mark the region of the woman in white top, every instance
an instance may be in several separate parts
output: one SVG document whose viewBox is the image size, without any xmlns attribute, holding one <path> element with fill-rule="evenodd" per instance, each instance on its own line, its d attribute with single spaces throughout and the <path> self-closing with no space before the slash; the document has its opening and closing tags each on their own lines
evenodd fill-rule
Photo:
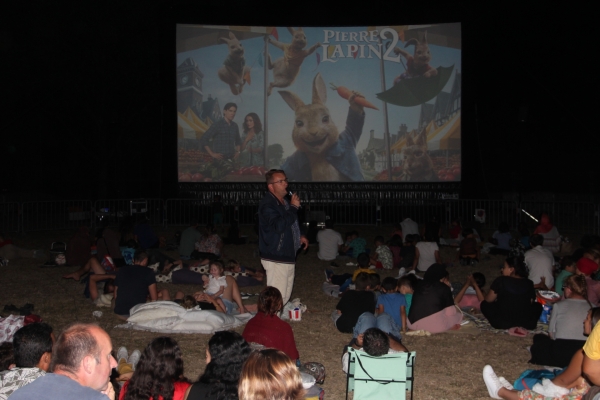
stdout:
<svg viewBox="0 0 600 400">
<path fill-rule="evenodd" d="M 436 263 L 441 264 L 438 244 L 429 237 L 425 236 L 423 241 L 418 242 L 415 246 L 415 256 L 412 270 L 416 269 L 417 271 L 424 272 L 432 265 Z"/>
</svg>

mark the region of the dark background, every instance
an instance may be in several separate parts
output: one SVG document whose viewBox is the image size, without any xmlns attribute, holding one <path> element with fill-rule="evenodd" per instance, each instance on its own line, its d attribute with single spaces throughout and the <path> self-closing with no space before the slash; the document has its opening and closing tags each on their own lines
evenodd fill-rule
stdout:
<svg viewBox="0 0 600 400">
<path fill-rule="evenodd" d="M 176 161 L 175 76 L 175 22 L 234 25 L 321 26 L 407 24 L 461 22 L 463 27 L 462 168 L 461 197 L 487 198 L 506 191 L 523 192 L 537 191 L 594 195 L 598 190 L 597 137 L 598 75 L 595 59 L 597 44 L 593 9 L 574 3 L 538 6 L 503 2 L 372 2 L 352 3 L 327 1 L 283 2 L 236 1 L 218 2 L 148 0 L 144 1 L 32 1 L 0 6 L 0 68 L 2 192 L 8 198 L 24 193 L 67 198 L 146 197 L 172 198 L 179 196 Z"/>
</svg>

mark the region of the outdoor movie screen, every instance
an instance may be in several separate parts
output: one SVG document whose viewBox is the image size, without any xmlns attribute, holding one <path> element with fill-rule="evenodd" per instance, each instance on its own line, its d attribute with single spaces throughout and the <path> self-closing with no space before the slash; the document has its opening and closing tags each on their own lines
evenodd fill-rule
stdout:
<svg viewBox="0 0 600 400">
<path fill-rule="evenodd" d="M 328 27 L 274 27 L 191 25 L 178 24 L 176 28 L 178 176 L 179 182 L 264 182 L 264 173 L 272 168 L 283 169 L 291 182 L 403 182 L 459 181 L 461 177 L 461 28 L 459 23 L 431 25 Z"/>
</svg>

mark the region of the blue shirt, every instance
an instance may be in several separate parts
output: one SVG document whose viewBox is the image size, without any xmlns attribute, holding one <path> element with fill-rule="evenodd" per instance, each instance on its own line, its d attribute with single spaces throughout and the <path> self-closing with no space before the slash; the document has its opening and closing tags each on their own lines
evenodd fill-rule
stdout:
<svg viewBox="0 0 600 400">
<path fill-rule="evenodd" d="M 402 327 L 402 323 L 400 309 L 401 306 L 407 306 L 406 300 L 404 295 L 400 293 L 385 293 L 387 294 L 382 294 L 378 297 L 377 302 L 376 309 L 380 305 L 384 305 L 384 312 L 391 316 L 395 322 L 399 327 Z"/>
</svg>

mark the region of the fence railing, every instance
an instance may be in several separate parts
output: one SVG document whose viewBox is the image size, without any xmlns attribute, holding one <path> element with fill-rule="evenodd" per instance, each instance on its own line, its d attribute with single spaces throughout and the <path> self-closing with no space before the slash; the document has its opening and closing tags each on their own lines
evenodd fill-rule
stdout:
<svg viewBox="0 0 600 400">
<path fill-rule="evenodd" d="M 531 229 L 537 225 L 534 219 L 542 212 L 548 213 L 561 233 L 574 232 L 600 234 L 600 205 L 590 202 L 514 201 L 465 199 L 453 200 L 407 197 L 401 192 L 385 191 L 325 191 L 321 192 L 305 192 L 301 194 L 302 205 L 300 216 L 305 222 L 316 221 L 321 222 L 329 218 L 342 225 L 388 225 L 408 217 L 422 223 L 428 221 L 434 216 L 443 224 L 448 224 L 457 217 L 464 223 L 488 230 L 496 229 L 501 222 L 507 222 L 513 229 L 523 222 Z M 256 222 L 259 201 L 262 197 L 253 192 L 214 192 L 210 191 L 191 199 L 104 199 L 93 201 L 81 200 L 11 202 L 0 203 L 0 232 L 22 232 L 76 228 L 83 225 L 95 228 L 102 219 L 108 219 L 109 225 L 115 226 L 138 215 L 144 212 L 153 225 L 174 226 L 186 225 L 195 220 L 201 223 L 212 222 L 214 214 L 221 209 L 215 202 L 215 195 L 221 196 L 219 204 L 223 205 L 222 223 L 227 225 L 235 221 L 241 224 L 252 224 Z M 485 222 L 478 222 L 475 214 L 478 209 L 485 210 Z"/>
</svg>

